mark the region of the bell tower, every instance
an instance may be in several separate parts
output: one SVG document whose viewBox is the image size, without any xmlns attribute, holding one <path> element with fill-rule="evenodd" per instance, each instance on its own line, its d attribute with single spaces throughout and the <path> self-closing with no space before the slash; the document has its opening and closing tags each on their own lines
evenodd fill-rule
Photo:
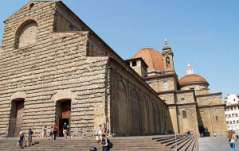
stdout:
<svg viewBox="0 0 239 151">
<path fill-rule="evenodd" d="M 167 72 L 175 72 L 174 66 L 174 62 L 173 57 L 174 55 L 171 47 L 170 47 L 167 39 L 164 40 L 164 45 L 162 54 L 164 57 L 164 71 Z"/>
</svg>

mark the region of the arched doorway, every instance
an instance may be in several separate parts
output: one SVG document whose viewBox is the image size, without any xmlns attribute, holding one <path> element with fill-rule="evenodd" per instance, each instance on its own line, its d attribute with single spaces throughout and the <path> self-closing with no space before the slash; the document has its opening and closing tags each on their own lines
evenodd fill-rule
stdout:
<svg viewBox="0 0 239 151">
<path fill-rule="evenodd" d="M 16 100 L 12 100 L 11 105 L 10 118 L 9 125 L 8 136 L 11 137 L 18 136 L 21 129 L 22 129 L 23 121 L 24 102 L 24 99 L 14 99 Z"/>
<path fill-rule="evenodd" d="M 57 124 L 59 128 L 59 133 L 58 131 L 59 136 L 63 136 L 63 124 L 66 122 L 70 129 L 71 121 L 71 100 L 67 99 L 63 99 L 65 100 L 60 100 L 56 102 L 56 124 Z"/>
</svg>

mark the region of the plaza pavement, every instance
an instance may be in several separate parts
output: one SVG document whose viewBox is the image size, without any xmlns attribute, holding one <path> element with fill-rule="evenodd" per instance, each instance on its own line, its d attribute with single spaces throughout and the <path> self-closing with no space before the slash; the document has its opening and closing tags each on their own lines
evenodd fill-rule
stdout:
<svg viewBox="0 0 239 151">
<path fill-rule="evenodd" d="M 199 139 L 199 151 L 230 151 L 230 149 L 228 141 L 226 137 L 222 136 L 218 136 L 216 137 L 204 137 Z M 237 141 L 237 151 L 239 151 L 239 141 Z"/>
</svg>

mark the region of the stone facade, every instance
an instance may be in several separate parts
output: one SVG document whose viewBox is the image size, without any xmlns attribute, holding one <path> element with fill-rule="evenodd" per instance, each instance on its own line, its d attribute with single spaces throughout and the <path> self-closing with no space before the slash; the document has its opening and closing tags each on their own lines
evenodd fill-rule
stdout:
<svg viewBox="0 0 239 151">
<path fill-rule="evenodd" d="M 61 1 L 54 2 L 50 1 L 29 2 L 5 21 L 5 28 L 0 56 L 0 136 L 16 136 L 20 130 L 26 131 L 32 127 L 35 136 L 40 136 L 44 125 L 49 129 L 55 122 L 59 127 L 59 135 L 62 135 L 62 122 L 67 122 L 70 126 L 70 132 L 73 137 L 88 136 L 93 136 L 99 124 L 106 124 L 109 129 L 110 134 L 114 136 L 145 135 L 165 134 L 170 133 L 184 133 L 190 130 L 199 133 L 207 131 L 211 134 L 223 134 L 225 130 L 224 104 L 221 102 L 220 93 L 213 94 L 209 93 L 208 84 L 205 79 L 197 75 L 191 75 L 183 80 L 179 80 L 174 68 L 173 51 L 167 44 L 163 49 L 162 54 L 155 50 L 144 49 L 145 53 L 139 53 L 136 58 L 124 60 L 118 55 Z"/>
<path fill-rule="evenodd" d="M 112 135 L 122 136 L 133 135 L 141 135 L 164 134 L 173 130 L 167 105 L 160 99 L 155 91 L 132 69 L 103 41 L 84 23 L 69 9 L 62 2 L 40 1 L 38 2 L 30 2 L 5 21 L 5 28 L 0 57 L 0 120 L 0 136 L 16 136 L 21 129 L 25 131 L 32 127 L 35 136 L 40 136 L 43 127 L 45 126 L 49 129 L 55 122 L 60 128 L 63 121 L 67 121 L 70 126 L 71 135 L 74 137 L 85 136 L 92 136 L 99 124 L 107 124 Z"/>
</svg>

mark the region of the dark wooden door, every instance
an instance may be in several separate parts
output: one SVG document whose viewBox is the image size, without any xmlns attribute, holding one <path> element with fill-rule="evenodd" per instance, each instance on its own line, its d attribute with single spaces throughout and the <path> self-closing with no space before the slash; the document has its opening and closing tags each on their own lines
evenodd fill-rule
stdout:
<svg viewBox="0 0 239 151">
<path fill-rule="evenodd" d="M 24 100 L 16 100 L 18 101 L 13 101 L 12 103 L 10 119 L 9 124 L 9 129 L 8 136 L 11 137 L 18 136 L 20 131 L 22 127 L 23 122 L 23 118 L 24 104 Z"/>
<path fill-rule="evenodd" d="M 24 106 L 24 102 L 22 101 L 18 102 L 16 104 L 16 123 L 15 136 L 19 136 L 18 135 L 22 127 L 23 121 L 23 116 Z"/>
</svg>

